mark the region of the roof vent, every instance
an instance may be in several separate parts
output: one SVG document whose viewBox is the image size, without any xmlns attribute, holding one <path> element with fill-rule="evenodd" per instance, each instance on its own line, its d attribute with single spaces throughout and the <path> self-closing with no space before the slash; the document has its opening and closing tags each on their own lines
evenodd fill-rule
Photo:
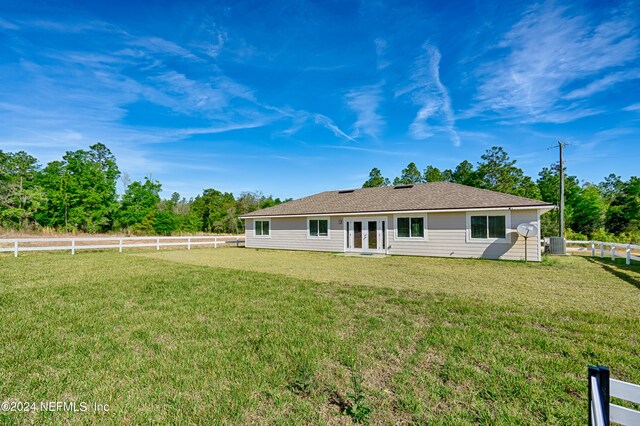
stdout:
<svg viewBox="0 0 640 426">
<path fill-rule="evenodd" d="M 352 193 L 356 190 L 352 189 L 348 189 L 350 190 L 342 190 L 338 191 L 339 194 Z"/>
<path fill-rule="evenodd" d="M 410 185 L 400 185 L 394 186 L 394 189 L 400 189 L 411 188 L 415 185 L 412 184 L 408 184 Z"/>
</svg>

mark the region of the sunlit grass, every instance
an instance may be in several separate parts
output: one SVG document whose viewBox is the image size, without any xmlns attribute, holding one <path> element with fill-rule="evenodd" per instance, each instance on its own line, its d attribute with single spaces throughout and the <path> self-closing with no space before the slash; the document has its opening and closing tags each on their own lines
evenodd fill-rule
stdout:
<svg viewBox="0 0 640 426">
<path fill-rule="evenodd" d="M 353 378 L 361 374 L 366 404 L 371 408 L 371 424 L 415 423 L 446 424 L 586 424 L 586 365 L 608 364 L 614 377 L 640 383 L 640 340 L 638 270 L 576 258 L 557 258 L 540 265 L 490 261 L 407 258 L 364 259 L 335 257 L 329 254 L 214 249 L 155 253 L 151 256 L 112 253 L 40 254 L 0 258 L 0 400 L 41 401 L 86 401 L 110 404 L 110 413 L 0 413 L 0 423 L 105 423 L 114 424 L 171 423 L 214 424 L 225 423 L 351 423 L 345 408 L 352 404 Z M 217 267 L 193 265 L 179 262 L 201 263 Z"/>
</svg>

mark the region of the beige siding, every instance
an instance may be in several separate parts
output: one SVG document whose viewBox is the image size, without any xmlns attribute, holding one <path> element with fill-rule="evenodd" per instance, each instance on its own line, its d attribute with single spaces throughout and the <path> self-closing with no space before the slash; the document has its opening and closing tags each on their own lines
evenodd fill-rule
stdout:
<svg viewBox="0 0 640 426">
<path fill-rule="evenodd" d="M 343 225 L 339 222 L 342 218 L 331 217 L 329 223 L 329 238 L 308 238 L 307 223 L 308 218 L 302 217 L 297 217 L 293 218 L 271 218 L 271 234 L 269 238 L 254 236 L 254 225 L 252 219 L 246 219 L 246 230 L 245 234 L 246 242 L 246 247 L 257 248 L 265 248 L 297 250 L 340 252 L 344 251 L 344 230 Z"/>
<path fill-rule="evenodd" d="M 388 219 L 387 230 L 388 254 L 446 257 L 463 257 L 518 260 L 524 259 L 524 238 L 519 237 L 515 229 L 519 223 L 534 223 L 539 227 L 537 209 L 511 211 L 510 226 L 507 230 L 510 242 L 469 242 L 467 238 L 467 212 L 441 213 L 428 213 L 427 218 L 427 240 L 395 239 L 395 216 L 391 214 L 384 216 Z M 307 237 L 307 217 L 296 218 L 271 218 L 271 233 L 270 238 L 254 237 L 253 219 L 246 219 L 246 247 L 265 248 L 299 250 L 342 252 L 345 246 L 345 231 L 341 221 L 347 218 L 337 217 L 330 217 L 330 239 L 311 239 Z M 528 240 L 528 256 L 531 261 L 540 260 L 540 241 L 536 235 Z"/>
<path fill-rule="evenodd" d="M 390 219 L 388 240 L 390 246 L 389 253 L 401 255 L 417 255 L 447 257 L 464 257 L 517 260 L 524 259 L 524 238 L 519 237 L 515 229 L 517 225 L 524 222 L 537 224 L 538 219 L 537 210 L 511 211 L 511 229 L 506 229 L 511 242 L 467 242 L 467 212 L 445 213 L 431 213 L 427 215 L 427 241 L 419 240 L 394 239 L 395 231 L 395 220 Z M 537 236 L 528 240 L 528 254 L 530 260 L 540 260 L 539 251 L 540 244 Z"/>
</svg>

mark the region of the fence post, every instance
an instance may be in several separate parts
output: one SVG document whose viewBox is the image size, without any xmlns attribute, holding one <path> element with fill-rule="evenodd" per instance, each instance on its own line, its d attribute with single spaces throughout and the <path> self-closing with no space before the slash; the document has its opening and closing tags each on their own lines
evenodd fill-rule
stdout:
<svg viewBox="0 0 640 426">
<path fill-rule="evenodd" d="M 18 255 L 18 242 L 17 238 L 14 242 L 14 257 L 17 257 Z"/>
<path fill-rule="evenodd" d="M 600 395 L 602 403 L 603 413 L 606 426 L 609 424 L 610 398 L 610 372 L 608 367 L 599 366 L 599 375 Z"/>
<path fill-rule="evenodd" d="M 75 253 L 75 239 L 72 239 L 71 242 L 71 254 L 74 255 Z"/>
<path fill-rule="evenodd" d="M 160 238 L 158 237 L 156 241 L 157 244 L 156 247 L 159 252 L 160 248 Z"/>
<path fill-rule="evenodd" d="M 591 242 L 591 257 L 595 257 L 595 243 L 593 242 Z"/>
<path fill-rule="evenodd" d="M 629 244 L 627 244 L 626 251 L 626 265 L 630 265 L 631 263 L 631 245 Z"/>
<path fill-rule="evenodd" d="M 588 422 L 589 426 L 600 426 L 600 424 L 609 425 L 609 401 L 610 397 L 609 386 L 609 370 L 607 367 L 597 366 L 588 366 Z M 594 414 L 593 410 L 593 405 L 597 406 L 595 408 L 601 411 Z M 593 379 L 594 377 L 597 383 L 597 388 L 594 388 L 593 383 Z M 594 395 L 598 396 L 594 402 Z M 595 403 L 599 403 L 598 407 Z"/>
<path fill-rule="evenodd" d="M 600 245 L 600 257 L 603 258 L 605 253 L 604 247 L 604 243 L 601 242 Z"/>
<path fill-rule="evenodd" d="M 119 253 L 122 253 L 123 245 L 123 240 L 121 237 L 119 240 Z"/>
<path fill-rule="evenodd" d="M 611 259 L 614 260 L 615 260 L 616 256 L 616 251 L 615 253 L 616 248 L 614 243 L 612 243 L 611 246 Z"/>
<path fill-rule="evenodd" d="M 192 238 L 188 237 L 187 244 L 187 249 L 190 250 L 191 246 L 191 239 Z"/>
<path fill-rule="evenodd" d="M 214 248 L 217 248 L 217 236 L 215 236 L 214 239 Z"/>
</svg>

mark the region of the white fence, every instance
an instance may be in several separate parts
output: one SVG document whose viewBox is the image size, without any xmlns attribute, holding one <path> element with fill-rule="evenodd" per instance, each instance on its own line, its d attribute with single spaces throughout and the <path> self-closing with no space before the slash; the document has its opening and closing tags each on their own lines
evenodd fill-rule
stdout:
<svg viewBox="0 0 640 426">
<path fill-rule="evenodd" d="M 16 258 L 20 252 L 63 250 L 69 251 L 73 256 L 77 250 L 88 249 L 117 249 L 121 253 L 126 248 L 154 247 L 159 251 L 161 247 L 184 246 L 189 250 L 194 246 L 212 246 L 216 249 L 219 245 L 234 244 L 238 246 L 244 243 L 244 238 L 237 236 L 188 236 L 183 237 L 173 236 L 165 237 L 104 237 L 28 238 L 0 239 L 0 252 L 13 252 Z"/>
<path fill-rule="evenodd" d="M 611 403 L 610 398 L 615 398 L 636 404 L 640 404 L 640 385 L 626 382 L 610 378 L 609 368 L 600 366 L 596 367 L 588 366 L 589 418 L 589 426 L 608 426 L 611 422 L 623 425 L 640 425 L 640 412 L 626 407 Z"/>
<path fill-rule="evenodd" d="M 602 258 L 610 256 L 613 261 L 618 257 L 625 257 L 627 266 L 631 264 L 631 260 L 640 261 L 640 256 L 633 255 L 633 251 L 640 251 L 640 246 L 638 245 L 614 243 L 606 242 L 592 241 L 566 240 L 567 248 L 567 252 L 590 252 L 591 257 L 596 257 L 597 255 Z M 569 247 L 568 245 L 577 245 L 580 247 Z"/>
</svg>

